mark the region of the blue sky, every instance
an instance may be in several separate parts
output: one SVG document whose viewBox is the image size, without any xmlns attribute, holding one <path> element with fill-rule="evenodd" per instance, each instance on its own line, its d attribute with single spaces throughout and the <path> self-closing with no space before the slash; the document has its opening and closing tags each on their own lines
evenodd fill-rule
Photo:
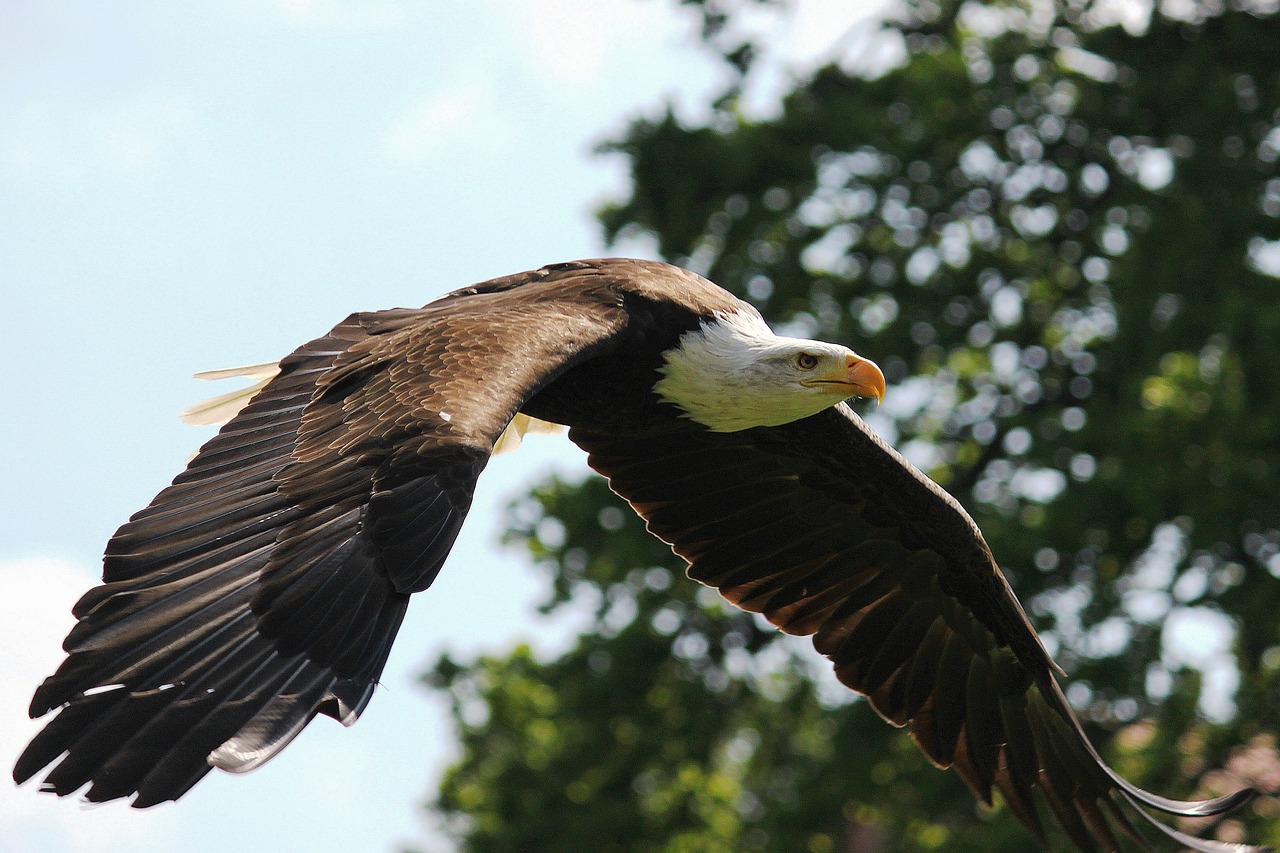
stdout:
<svg viewBox="0 0 1280 853">
<path fill-rule="evenodd" d="M 177 411 L 222 389 L 189 379 L 198 370 L 275 360 L 356 310 L 422 304 L 444 291 L 490 277 L 604 251 L 590 212 L 626 186 L 621 162 L 591 155 L 592 146 L 639 113 L 654 114 L 670 99 L 689 115 L 703 94 L 716 89 L 722 72 L 695 47 L 693 22 L 662 0 L 487 0 L 465 4 L 375 0 L 219 0 L 197 3 L 0 3 L 0 286 L 4 295 L 0 507 L 0 764 L 8 765 L 39 725 L 26 720 L 25 707 L 34 686 L 57 665 L 72 603 L 97 578 L 101 548 L 114 529 L 170 480 L 209 432 L 178 423 Z M 180 802 L 138 813 L 118 803 L 90 807 L 0 783 L 0 836 L 11 851 L 62 851 L 391 850 L 410 842 L 436 852 L 450 849 L 418 809 L 455 749 L 444 708 L 413 683 L 416 673 L 445 648 L 466 656 L 527 641 L 548 654 L 573 637 L 573 617 L 554 625 L 532 615 L 542 587 L 523 557 L 495 545 L 505 503 L 549 469 L 585 472 L 581 456 L 562 439 L 536 438 L 486 471 L 470 521 L 437 584 L 412 607 L 378 694 L 354 729 L 320 718 L 278 760 L 242 778 L 215 772 Z M 825 1 L 802 3 L 793 19 L 762 18 L 778 57 L 757 86 L 760 110 L 792 64 L 819 54 L 871 6 Z"/>
</svg>

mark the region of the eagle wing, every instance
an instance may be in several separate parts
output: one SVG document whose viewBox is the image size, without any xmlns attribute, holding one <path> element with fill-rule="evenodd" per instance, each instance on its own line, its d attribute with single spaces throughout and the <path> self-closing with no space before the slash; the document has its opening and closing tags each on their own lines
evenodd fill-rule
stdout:
<svg viewBox="0 0 1280 853">
<path fill-rule="evenodd" d="M 117 532 L 106 549 L 103 584 L 89 591 L 73 608 L 78 622 L 63 645 L 70 656 L 33 696 L 31 716 L 61 710 L 24 751 L 13 772 L 20 783 L 60 758 L 44 780 L 44 788 L 65 796 L 88 783 L 91 802 L 136 795 L 135 808 L 179 797 L 214 766 L 233 771 L 251 770 L 276 754 L 319 712 L 351 725 L 369 701 L 411 594 L 429 586 L 448 553 L 470 504 L 474 484 L 496 439 L 525 400 L 557 375 L 610 344 L 626 319 L 599 268 L 569 263 L 460 290 L 422 309 L 357 314 L 280 362 L 280 373 L 196 455 L 185 472 Z"/>
<path fill-rule="evenodd" d="M 570 438 L 589 452 L 589 462 L 646 521 L 649 529 L 689 563 L 689 577 L 718 589 L 734 605 L 761 614 L 788 634 L 809 635 L 845 685 L 865 695 L 881 716 L 896 726 L 910 725 L 910 735 L 935 765 L 954 768 L 980 799 L 991 805 L 994 788 L 1023 823 L 1044 838 L 1032 791 L 1038 789 L 1063 828 L 1082 850 L 1119 849 L 1115 827 L 1146 847 L 1120 806 L 1132 806 L 1158 828 L 1189 848 L 1210 853 L 1259 849 L 1193 838 L 1152 819 L 1142 807 L 1185 816 L 1217 815 L 1249 800 L 1252 790 L 1205 802 L 1174 802 L 1134 787 L 1105 765 L 1087 739 L 1054 678 L 1055 667 L 996 564 L 977 527 L 957 502 L 877 437 L 845 404 L 815 416 L 779 427 L 718 434 L 686 425 L 656 434 L 605 435 L 572 428 Z"/>
</svg>

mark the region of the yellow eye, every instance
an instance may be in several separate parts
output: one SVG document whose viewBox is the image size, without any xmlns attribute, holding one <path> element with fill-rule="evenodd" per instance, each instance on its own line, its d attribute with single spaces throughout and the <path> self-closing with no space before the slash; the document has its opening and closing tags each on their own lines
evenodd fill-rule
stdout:
<svg viewBox="0 0 1280 853">
<path fill-rule="evenodd" d="M 815 355 L 806 352 L 802 352 L 797 355 L 795 359 L 795 363 L 797 367 L 803 370 L 812 370 L 819 364 L 819 358 Z"/>
</svg>

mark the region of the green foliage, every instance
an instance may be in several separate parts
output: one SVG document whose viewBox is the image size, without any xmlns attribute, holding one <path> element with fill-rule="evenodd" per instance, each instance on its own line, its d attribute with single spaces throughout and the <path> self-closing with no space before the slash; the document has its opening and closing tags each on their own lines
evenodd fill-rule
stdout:
<svg viewBox="0 0 1280 853">
<path fill-rule="evenodd" d="M 687 127 L 673 116 L 638 122 L 609 149 L 626 156 L 632 171 L 631 195 L 600 214 L 608 236 L 649 234 L 667 259 L 687 264 L 757 303 L 770 319 L 802 334 L 845 342 L 883 365 L 893 387 L 872 422 L 968 507 L 1072 682 L 1071 695 L 1094 737 L 1130 779 L 1176 796 L 1248 782 L 1280 788 L 1272 733 L 1280 727 L 1280 185 L 1280 18 L 1272 8 L 1189 8 L 1180 20 L 1156 13 L 1140 35 L 1100 23 L 1091 7 L 920 3 L 884 35 L 905 47 L 905 61 L 871 80 L 830 65 L 794 87 L 771 117 L 746 118 L 737 106 L 760 52 L 724 35 L 738 7 L 712 3 L 704 34 L 740 74 L 703 127 Z M 529 547 L 554 578 L 553 609 L 572 601 L 593 603 L 601 625 L 560 659 L 542 664 L 523 651 L 466 665 L 441 660 L 430 680 L 453 696 L 464 747 L 437 800 L 463 850 L 1027 850 L 1027 836 L 1003 808 L 983 813 L 953 776 L 938 772 L 861 702 L 844 700 L 804 643 L 782 638 L 680 577 L 681 565 L 596 478 L 580 484 L 549 482 L 530 497 L 511 540 Z M 1210 832 L 1280 842 L 1276 805 L 1263 802 Z M 1216 625 L 1189 654 L 1187 624 Z"/>
</svg>

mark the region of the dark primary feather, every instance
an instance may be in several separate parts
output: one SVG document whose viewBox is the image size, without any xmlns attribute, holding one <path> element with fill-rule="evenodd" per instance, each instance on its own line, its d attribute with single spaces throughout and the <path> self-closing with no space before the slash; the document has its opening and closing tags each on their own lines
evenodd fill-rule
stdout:
<svg viewBox="0 0 1280 853">
<path fill-rule="evenodd" d="M 34 694 L 32 716 L 61 710 L 20 756 L 13 774 L 20 783 L 56 761 L 43 787 L 64 796 L 88 784 L 87 798 L 96 801 L 137 795 L 132 805 L 142 807 L 180 796 L 214 766 L 241 772 L 272 758 L 319 712 L 352 723 L 371 697 L 411 594 L 429 587 L 455 539 L 492 444 L 527 396 L 617 333 L 624 315 L 608 268 L 571 263 L 477 285 L 420 309 L 357 314 L 284 360 L 279 375 L 204 447 L 180 476 L 113 536 L 104 559 L 104 584 L 88 592 L 73 609 L 78 621 L 64 645 L 70 656 Z"/>
<path fill-rule="evenodd" d="M 589 462 L 647 520 L 649 529 L 689 562 L 689 574 L 744 609 L 760 613 L 788 634 L 811 635 L 818 651 L 830 658 L 840 681 L 866 696 L 878 713 L 895 726 L 909 725 L 912 738 L 936 765 L 953 768 L 981 800 L 990 805 L 996 789 L 1024 825 L 1044 838 L 1035 790 L 1081 850 L 1120 850 L 1117 832 L 1150 849 L 1129 819 L 1136 813 L 1188 848 L 1207 853 L 1236 853 L 1264 849 L 1193 838 L 1153 820 L 1145 808 L 1182 816 L 1221 814 L 1249 800 L 1252 790 L 1198 804 L 1168 800 L 1135 788 L 1106 767 L 1087 740 L 1055 680 L 1053 665 L 972 521 L 956 502 L 880 440 L 843 404 L 830 411 L 780 427 L 719 434 L 687 427 L 623 434 L 572 428 L 570 438 L 589 452 Z"/>
</svg>

